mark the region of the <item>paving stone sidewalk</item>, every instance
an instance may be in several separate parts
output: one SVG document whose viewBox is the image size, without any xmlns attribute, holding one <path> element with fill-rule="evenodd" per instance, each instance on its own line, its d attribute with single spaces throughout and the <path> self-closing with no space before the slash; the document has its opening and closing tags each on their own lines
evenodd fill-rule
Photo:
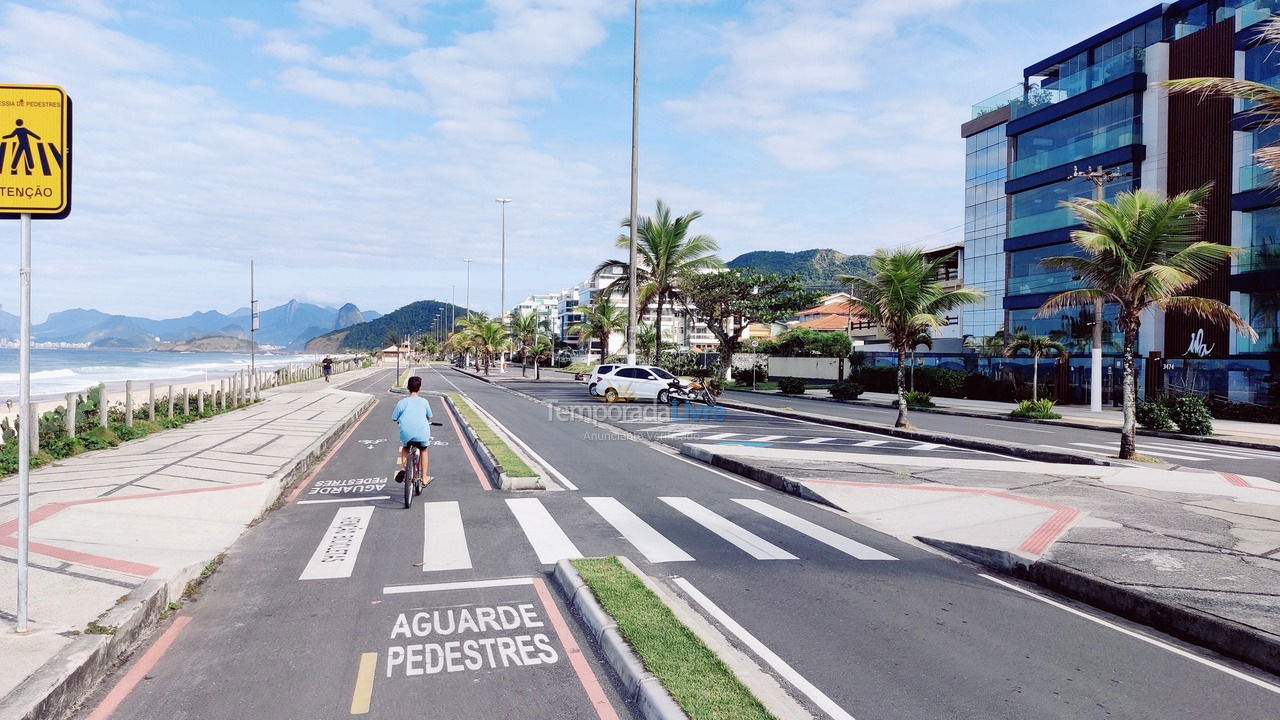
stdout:
<svg viewBox="0 0 1280 720">
<path fill-rule="evenodd" d="M 69 651 L 89 625 L 146 583 L 161 581 L 179 589 L 211 560 L 230 546 L 253 520 L 275 501 L 284 485 L 315 462 L 324 447 L 356 420 L 373 400 L 366 394 L 336 389 L 342 385 L 367 379 L 382 368 L 346 372 L 331 386 L 318 379 L 269 390 L 258 404 L 103 450 L 60 461 L 31 473 L 30 633 L 20 636 L 13 632 L 16 608 L 17 478 L 0 482 L 0 658 L 0 714 L 9 718 L 15 694 L 31 695 L 23 685 L 44 666 Z"/>
</svg>

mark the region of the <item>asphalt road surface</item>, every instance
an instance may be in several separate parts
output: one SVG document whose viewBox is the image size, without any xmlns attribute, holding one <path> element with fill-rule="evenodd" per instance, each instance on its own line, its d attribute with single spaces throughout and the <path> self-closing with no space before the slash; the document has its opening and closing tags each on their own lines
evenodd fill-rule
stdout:
<svg viewBox="0 0 1280 720">
<path fill-rule="evenodd" d="M 634 718 L 600 656 L 547 583 L 552 561 L 563 556 L 625 554 L 709 613 L 735 622 L 740 643 L 776 656 L 772 670 L 815 717 L 872 719 L 1175 718 L 1280 718 L 1280 689 L 1275 678 L 1110 616 L 999 578 L 857 525 L 834 512 L 683 459 L 666 446 L 636 441 L 437 365 L 419 372 L 430 391 L 461 391 L 540 456 L 567 489 L 510 494 L 485 488 L 447 418 L 431 451 L 432 482 L 410 511 L 403 508 L 390 477 L 395 449 L 390 372 L 355 386 L 379 396 L 381 402 L 297 495 L 238 541 L 196 601 L 187 605 L 90 701 L 81 717 L 106 718 L 379 718 Z M 747 416 L 719 422 L 748 434 L 821 437 L 848 443 L 883 437 L 769 423 Z M 858 447 L 860 451 L 920 453 L 944 462 L 958 451 L 907 445 Z M 145 678 L 126 694 L 112 688 L 141 662 Z M 559 394 L 573 383 L 548 383 L 535 391 Z M 89 715 L 104 700 L 115 713 Z"/>
</svg>

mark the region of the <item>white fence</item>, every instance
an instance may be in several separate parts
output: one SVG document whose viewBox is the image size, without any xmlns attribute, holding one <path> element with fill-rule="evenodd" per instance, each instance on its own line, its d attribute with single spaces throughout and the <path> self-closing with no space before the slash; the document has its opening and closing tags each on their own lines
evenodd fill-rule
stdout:
<svg viewBox="0 0 1280 720">
<path fill-rule="evenodd" d="M 848 370 L 849 360 L 842 358 L 775 357 L 768 358 L 768 374 L 769 378 L 788 377 L 794 377 L 809 380 L 829 380 L 833 381 L 842 380 Z"/>
</svg>

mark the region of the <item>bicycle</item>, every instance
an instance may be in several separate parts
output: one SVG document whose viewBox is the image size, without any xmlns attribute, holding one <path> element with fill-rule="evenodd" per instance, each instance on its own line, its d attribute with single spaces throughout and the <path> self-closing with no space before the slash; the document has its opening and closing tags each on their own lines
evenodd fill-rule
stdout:
<svg viewBox="0 0 1280 720">
<path fill-rule="evenodd" d="M 413 497 L 420 495 L 425 485 L 423 481 L 421 470 L 421 453 L 427 450 L 426 444 L 414 441 L 405 445 L 408 452 L 408 457 L 406 462 L 405 475 L 403 482 L 404 494 L 404 505 L 406 509 L 411 508 Z M 431 426 L 443 426 L 438 422 L 431 422 Z"/>
</svg>

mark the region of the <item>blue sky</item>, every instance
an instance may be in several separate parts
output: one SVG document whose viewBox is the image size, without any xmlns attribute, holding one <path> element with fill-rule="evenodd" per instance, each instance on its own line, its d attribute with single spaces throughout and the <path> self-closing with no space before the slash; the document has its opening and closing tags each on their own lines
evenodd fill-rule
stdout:
<svg viewBox="0 0 1280 720">
<path fill-rule="evenodd" d="M 267 305 L 298 298 L 331 305 L 349 301 L 385 312 L 420 298 L 464 299 L 466 257 L 470 257 L 472 306 L 494 312 L 498 304 L 499 196 L 508 196 L 507 302 L 579 282 L 611 249 L 628 204 L 631 4 L 620 0 L 50 0 L 0 4 L 0 65 L 8 82 L 62 84 L 75 101 L 75 205 L 70 219 L 34 225 L 35 316 L 75 306 L 159 317 L 245 305 L 249 258 L 257 261 L 259 295 Z M 1110 0 L 649 0 L 642 7 L 641 209 L 662 198 L 678 211 L 703 210 L 700 230 L 719 240 L 725 260 L 751 250 L 829 247 L 852 253 L 908 243 L 934 244 L 961 239 L 964 146 L 957 133 L 972 104 L 1017 82 L 1022 67 L 1153 4 Z M 16 241 L 0 265 L 11 282 L 0 284 L 3 309 L 17 310 Z M 17 222 L 3 224 L 17 241 Z"/>
</svg>

